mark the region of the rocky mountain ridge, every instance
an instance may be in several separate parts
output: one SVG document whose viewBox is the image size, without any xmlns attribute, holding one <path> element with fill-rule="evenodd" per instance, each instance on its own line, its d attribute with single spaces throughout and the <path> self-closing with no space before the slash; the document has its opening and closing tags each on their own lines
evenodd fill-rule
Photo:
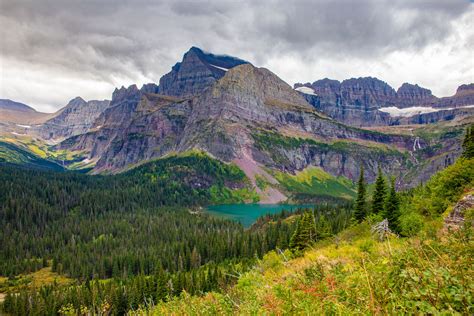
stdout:
<svg viewBox="0 0 474 316">
<path fill-rule="evenodd" d="M 80 153 L 83 158 L 83 164 L 93 168 L 92 173 L 118 173 L 152 159 L 195 150 L 203 151 L 222 161 L 236 164 L 245 172 L 264 202 L 275 203 L 286 199 L 276 178 L 276 172 L 293 173 L 309 168 L 321 168 L 335 176 L 341 176 L 354 180 L 359 176 L 360 164 L 364 166 L 368 180 L 374 180 L 379 166 L 387 173 L 398 176 L 398 186 L 412 186 L 427 179 L 432 173 L 451 163 L 459 153 L 458 134 L 443 139 L 444 148 L 437 146 L 436 141 L 410 134 L 390 134 L 353 127 L 330 118 L 343 113 L 348 118 L 375 119 L 392 123 L 390 113 L 379 111 L 379 104 L 392 105 L 400 98 L 409 110 L 411 105 L 421 101 L 427 104 L 432 100 L 431 92 L 416 85 L 404 85 L 397 91 L 382 81 L 373 78 L 353 79 L 342 82 L 326 79 L 313 86 L 302 86 L 293 88 L 267 69 L 257 67 L 240 59 L 223 55 L 215 55 L 192 47 L 170 71 L 160 79 L 160 85 L 150 83 L 139 88 L 135 85 L 114 89 L 110 103 L 89 103 L 79 98 L 74 99 L 57 117 L 58 122 L 45 127 L 42 137 L 67 138 L 54 147 L 55 150 Z M 265 189 L 257 187 L 257 178 L 269 184 Z M 438 120 L 440 111 L 432 114 L 431 120 Z M 327 96 L 327 103 L 321 96 Z"/>
<path fill-rule="evenodd" d="M 52 140 L 64 139 L 69 137 L 87 132 L 100 114 L 109 106 L 110 102 L 109 100 L 94 100 L 86 101 L 80 97 L 77 97 L 69 101 L 67 105 L 56 113 L 54 117 L 41 124 L 33 126 L 29 131 L 30 134 L 37 135 L 46 140 L 54 139 Z"/>
<path fill-rule="evenodd" d="M 385 82 L 373 77 L 350 78 L 341 82 L 327 78 L 310 83 L 303 84 L 299 83 L 295 84 L 294 88 L 304 94 L 308 102 L 313 105 L 316 109 L 341 122 L 354 126 L 394 125 L 403 124 L 412 124 L 416 122 L 421 125 L 427 122 L 450 120 L 459 115 L 464 115 L 469 106 L 474 104 L 474 84 L 460 86 L 454 96 L 441 98 L 434 96 L 430 90 L 413 84 L 405 83 L 396 91 Z M 474 110 L 467 110 L 469 115 L 474 113 Z M 391 113 L 390 109 L 394 109 L 396 113 Z M 400 111 L 404 115 L 395 115 Z M 441 113 L 431 114 L 437 111 Z M 406 111 L 396 110 L 401 109 Z"/>
<path fill-rule="evenodd" d="M 402 179 L 416 160 L 409 153 L 428 146 L 423 139 L 419 140 L 419 147 L 413 146 L 417 139 L 408 135 L 391 135 L 354 128 L 336 122 L 314 108 L 305 97 L 268 70 L 244 63 L 228 69 L 220 78 L 202 76 L 202 64 L 198 63 L 193 71 L 195 57 L 188 52 L 183 59 L 183 63 L 188 65 L 186 80 L 176 74 L 181 70 L 173 69 L 175 76 L 165 75 L 160 82 L 169 80 L 166 87 L 180 87 L 167 89 L 151 84 L 139 89 L 135 86 L 117 89 L 114 93 L 110 106 L 97 119 L 87 133 L 70 138 L 58 145 L 60 149 L 84 151 L 88 153 L 87 160 L 95 162 L 94 173 L 119 172 L 148 160 L 195 149 L 204 151 L 221 160 L 236 163 L 254 182 L 258 175 L 270 183 L 277 183 L 270 170 L 278 170 L 291 173 L 313 166 L 320 167 L 334 175 L 357 179 L 360 163 L 366 168 L 369 181 L 374 178 L 379 165 L 389 173 L 399 175 Z M 376 92 L 370 97 L 375 99 L 380 95 L 393 96 L 397 94 L 386 85 L 374 85 Z M 423 170 L 419 171 L 403 185 L 411 185 L 427 177 Z M 347 95 L 356 95 L 361 93 L 356 89 L 348 89 Z M 441 155 L 436 161 L 445 165 L 446 159 Z M 261 192 L 270 195 L 276 192 Z"/>
</svg>

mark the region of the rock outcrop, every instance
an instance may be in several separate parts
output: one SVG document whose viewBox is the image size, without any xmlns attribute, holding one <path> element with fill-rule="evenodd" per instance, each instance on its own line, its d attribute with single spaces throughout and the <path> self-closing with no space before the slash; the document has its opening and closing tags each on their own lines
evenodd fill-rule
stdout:
<svg viewBox="0 0 474 316">
<path fill-rule="evenodd" d="M 461 227 L 465 224 L 465 213 L 467 210 L 474 209 L 474 194 L 467 194 L 455 205 L 453 209 L 450 213 L 445 219 L 445 226 L 457 229 Z M 471 221 L 471 225 L 473 224 Z"/>
<path fill-rule="evenodd" d="M 225 55 L 215 55 L 204 51 L 196 47 L 192 47 L 184 56 L 182 61 L 175 64 L 170 72 L 163 76 L 160 80 L 159 89 L 159 93 L 164 95 L 179 96 L 194 96 L 200 94 L 203 90 L 211 85 L 217 80 L 223 77 L 228 70 L 236 66 L 243 64 L 247 62 L 237 58 Z"/>
<path fill-rule="evenodd" d="M 403 83 L 401 87 L 397 90 L 396 97 L 396 107 L 403 108 L 417 106 L 432 106 L 437 103 L 437 98 L 432 94 L 431 90 L 421 87 L 416 84 Z"/>
<path fill-rule="evenodd" d="M 438 107 L 457 107 L 473 105 L 474 107 L 474 83 L 466 84 L 459 86 L 456 92 L 453 96 L 441 98 L 435 106 Z"/>
<path fill-rule="evenodd" d="M 38 135 L 44 139 L 49 140 L 61 140 L 73 136 L 86 133 L 101 113 L 109 106 L 110 102 L 109 100 L 100 101 L 96 100 L 86 101 L 80 97 L 76 97 L 70 101 L 67 105 L 56 113 L 54 117 L 42 124 L 33 126 L 30 132 Z"/>
</svg>

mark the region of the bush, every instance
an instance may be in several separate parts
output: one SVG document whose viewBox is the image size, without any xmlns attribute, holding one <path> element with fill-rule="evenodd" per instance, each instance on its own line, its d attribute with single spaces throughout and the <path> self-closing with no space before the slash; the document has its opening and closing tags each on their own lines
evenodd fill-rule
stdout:
<svg viewBox="0 0 474 316">
<path fill-rule="evenodd" d="M 419 214 L 413 212 L 409 212 L 411 213 L 404 214 L 399 218 L 400 232 L 402 236 L 410 237 L 415 235 L 419 233 L 423 227 L 424 225 L 424 217 Z"/>
</svg>

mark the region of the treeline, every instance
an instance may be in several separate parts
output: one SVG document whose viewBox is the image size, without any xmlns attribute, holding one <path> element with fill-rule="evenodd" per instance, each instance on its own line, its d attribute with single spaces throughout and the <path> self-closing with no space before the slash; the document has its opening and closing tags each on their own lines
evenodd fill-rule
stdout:
<svg viewBox="0 0 474 316">
<path fill-rule="evenodd" d="M 315 214 L 314 221 L 318 228 L 320 238 L 325 238 L 340 231 L 350 224 L 352 215 L 351 207 L 342 208 L 325 205 L 312 209 L 299 209 L 294 212 L 284 211 L 278 214 L 264 216 L 258 220 L 259 226 L 246 231 L 241 230 L 241 235 L 229 236 L 220 241 L 216 239 L 208 240 L 215 249 L 217 257 L 204 264 L 200 252 L 195 247 L 188 256 L 177 255 L 182 258 L 182 265 L 175 266 L 175 270 L 166 269 L 159 263 L 153 271 L 141 270 L 134 276 L 118 267 L 112 270 L 113 280 L 88 280 L 77 285 L 60 285 L 54 284 L 41 287 L 21 290 L 17 293 L 7 295 L 3 308 L 5 312 L 15 315 L 33 314 L 40 315 L 61 313 L 66 314 L 88 313 L 120 315 L 140 307 L 148 307 L 181 294 L 183 290 L 191 294 L 199 295 L 208 291 L 221 291 L 234 284 L 240 274 L 249 270 L 262 255 L 272 249 L 285 249 L 290 247 L 300 223 L 299 219 L 306 214 Z M 204 231 L 198 239 L 204 238 L 209 234 L 214 235 L 213 230 L 221 230 L 225 227 L 203 227 Z M 216 219 L 188 214 L 202 224 L 212 222 Z M 241 244 L 246 251 L 236 255 L 232 253 L 232 244 Z M 130 250 L 130 258 L 138 258 L 127 245 L 123 250 Z M 58 264 L 53 259 L 53 265 L 58 272 Z M 165 218 L 163 223 L 168 223 L 173 218 Z M 149 262 L 162 262 L 159 257 Z M 173 236 L 169 236 L 168 242 L 172 243 Z M 180 212 L 170 210 L 169 214 Z M 229 223 L 236 226 L 242 228 L 239 224 Z M 98 237 L 102 240 L 106 237 Z"/>
<path fill-rule="evenodd" d="M 35 270 L 43 265 L 43 259 L 53 260 L 62 273 L 86 279 L 94 277 L 115 277 L 114 271 L 120 270 L 122 274 L 135 274 L 143 271 L 152 272 L 158 255 L 166 269 L 177 270 L 179 265 L 186 266 L 190 264 L 187 259 L 195 246 L 201 254 L 203 264 L 212 258 L 240 256 L 247 251 L 253 255 L 257 246 L 242 246 L 247 242 L 254 245 L 253 237 L 243 237 L 243 229 L 237 224 L 217 220 L 197 219 L 184 211 L 178 212 L 175 207 L 183 205 L 189 206 L 207 204 L 213 197 L 210 189 L 228 190 L 224 184 L 238 186 L 245 185 L 245 176 L 239 169 L 201 155 L 192 155 L 185 157 L 172 157 L 148 164 L 127 173 L 114 176 L 93 176 L 71 173 L 47 172 L 0 165 L 0 241 L 0 275 L 10 276 Z M 223 253 L 221 244 L 228 240 L 235 241 Z M 164 209 L 163 206 L 174 206 L 176 209 Z M 211 250 L 209 245 L 212 241 L 215 245 Z"/>
<path fill-rule="evenodd" d="M 145 307 L 149 308 L 161 301 L 165 301 L 174 296 L 178 296 L 184 291 L 194 295 L 198 295 L 210 291 L 220 291 L 235 283 L 238 275 L 250 269 L 254 263 L 255 259 L 237 260 L 229 261 L 218 264 L 211 263 L 192 270 L 172 273 L 159 269 L 153 275 L 142 275 L 126 278 L 116 278 L 109 280 L 97 280 L 87 281 L 80 285 L 62 286 L 55 284 L 47 285 L 40 288 L 25 289 L 15 293 L 8 293 L 3 304 L 3 309 L 6 313 L 14 315 L 80 315 L 124 315 L 129 311 Z"/>
</svg>

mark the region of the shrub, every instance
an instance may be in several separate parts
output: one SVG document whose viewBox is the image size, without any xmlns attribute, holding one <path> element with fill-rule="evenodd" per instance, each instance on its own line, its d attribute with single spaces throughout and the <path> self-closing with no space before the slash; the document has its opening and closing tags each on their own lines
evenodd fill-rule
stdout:
<svg viewBox="0 0 474 316">
<path fill-rule="evenodd" d="M 421 215 L 414 212 L 409 212 L 411 213 L 403 214 L 399 219 L 400 232 L 402 236 L 410 237 L 415 235 L 419 233 L 423 227 L 424 225 L 424 219 Z"/>
</svg>

